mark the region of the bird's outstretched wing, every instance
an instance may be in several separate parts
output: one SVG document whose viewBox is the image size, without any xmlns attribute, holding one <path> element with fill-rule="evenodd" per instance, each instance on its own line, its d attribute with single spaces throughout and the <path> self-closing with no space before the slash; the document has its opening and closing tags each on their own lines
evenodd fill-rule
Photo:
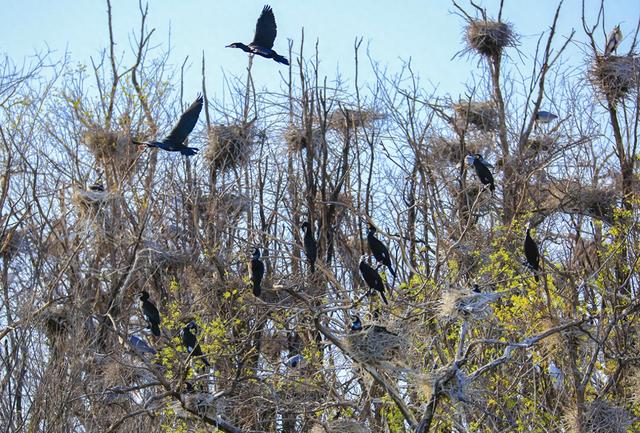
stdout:
<svg viewBox="0 0 640 433">
<path fill-rule="evenodd" d="M 164 138 L 163 142 L 177 145 L 181 145 L 194 128 L 196 124 L 203 105 L 203 96 L 199 94 L 196 99 L 186 111 L 181 116 L 177 124 L 166 138 Z"/>
<path fill-rule="evenodd" d="M 272 49 L 277 32 L 277 28 L 273 11 L 270 6 L 266 5 L 263 9 L 261 14 L 257 21 L 255 33 L 252 45 L 256 45 L 268 49 Z"/>
</svg>

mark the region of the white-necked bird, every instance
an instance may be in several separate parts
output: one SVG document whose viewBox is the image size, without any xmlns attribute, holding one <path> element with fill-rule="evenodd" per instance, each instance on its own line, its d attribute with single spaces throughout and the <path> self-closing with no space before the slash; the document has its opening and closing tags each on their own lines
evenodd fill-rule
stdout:
<svg viewBox="0 0 640 433">
<path fill-rule="evenodd" d="M 607 36 L 604 55 L 608 56 L 614 52 L 616 52 L 619 45 L 623 37 L 621 30 L 619 25 L 616 25 Z"/>
</svg>

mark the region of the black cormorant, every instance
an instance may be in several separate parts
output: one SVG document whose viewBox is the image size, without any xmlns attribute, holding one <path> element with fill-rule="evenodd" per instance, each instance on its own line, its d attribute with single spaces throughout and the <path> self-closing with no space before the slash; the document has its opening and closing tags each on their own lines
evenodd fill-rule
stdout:
<svg viewBox="0 0 640 433">
<path fill-rule="evenodd" d="M 526 259 L 526 264 L 534 273 L 536 282 L 539 280 L 538 272 L 540 271 L 540 266 L 539 262 L 540 258 L 538 247 L 536 243 L 533 239 L 530 234 L 530 228 L 528 228 L 526 234 L 524 245 L 524 251 Z"/>
<path fill-rule="evenodd" d="M 479 179 L 483 185 L 489 185 L 490 189 L 492 193 L 495 191 L 495 187 L 493 175 L 487 166 L 487 164 L 483 159 L 481 154 L 473 154 L 473 164 L 477 175 Z"/>
<path fill-rule="evenodd" d="M 191 331 L 197 332 L 197 326 L 195 322 L 191 321 L 183 328 L 182 333 L 182 343 L 186 348 L 191 357 L 200 359 L 208 368 L 210 365 L 208 361 L 205 356 L 204 356 L 196 337 Z"/>
<path fill-rule="evenodd" d="M 272 8 L 266 4 L 263 9 L 261 14 L 257 21 L 254 39 L 248 46 L 240 42 L 233 43 L 226 46 L 228 47 L 241 49 L 246 52 L 255 54 L 267 58 L 271 58 L 277 62 L 287 65 L 289 65 L 288 59 L 278 54 L 272 49 L 273 47 L 277 32 L 277 28 Z"/>
<path fill-rule="evenodd" d="M 198 148 L 186 147 L 183 143 L 194 128 L 196 124 L 203 105 L 203 98 L 201 94 L 196 99 L 186 111 L 181 116 L 178 122 L 168 136 L 161 141 L 140 142 L 134 140 L 133 143 L 139 145 L 145 145 L 149 147 L 156 147 L 168 151 L 175 151 L 179 152 L 183 155 L 190 156 L 196 154 Z"/>
<path fill-rule="evenodd" d="M 313 234 L 313 230 L 309 223 L 305 221 L 301 227 L 304 231 L 304 236 L 303 240 L 305 253 L 309 264 L 311 273 L 315 272 L 315 264 L 317 257 L 317 245 Z"/>
<path fill-rule="evenodd" d="M 619 45 L 623 37 L 621 30 L 619 25 L 616 25 L 607 36 L 604 55 L 608 56 L 614 52 L 616 52 Z"/>
<path fill-rule="evenodd" d="M 387 248 L 380 240 L 375 237 L 376 229 L 374 225 L 369 225 L 367 233 L 367 239 L 368 245 L 371 251 L 377 262 L 384 264 L 389 270 L 395 279 L 396 274 L 392 266 L 391 259 L 389 252 Z"/>
<path fill-rule="evenodd" d="M 161 321 L 161 318 L 158 310 L 154 304 L 149 300 L 149 293 L 143 290 L 140 295 L 141 307 L 145 320 L 149 323 L 149 327 L 154 336 L 160 337 L 160 330 L 159 326 Z"/>
<path fill-rule="evenodd" d="M 377 291 L 380 295 L 384 303 L 389 304 L 384 293 L 385 287 L 382 279 L 376 270 L 371 267 L 367 263 L 365 259 L 366 256 L 362 256 L 360 261 L 359 268 L 362 277 L 370 289 L 369 294 L 373 290 Z"/>
<path fill-rule="evenodd" d="M 253 294 L 257 297 L 259 297 L 261 293 L 261 282 L 263 278 L 265 270 L 264 263 L 260 259 L 261 254 L 259 249 L 255 248 L 250 264 L 252 285 L 253 285 Z"/>
</svg>

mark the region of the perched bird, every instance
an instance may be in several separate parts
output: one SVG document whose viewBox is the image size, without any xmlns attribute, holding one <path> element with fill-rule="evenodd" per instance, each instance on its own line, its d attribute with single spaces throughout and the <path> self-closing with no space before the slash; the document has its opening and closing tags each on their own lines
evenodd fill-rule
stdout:
<svg viewBox="0 0 640 433">
<path fill-rule="evenodd" d="M 199 94 L 196 99 L 186 111 L 181 116 L 178 122 L 168 136 L 161 141 L 140 142 L 134 140 L 133 143 L 137 145 L 145 145 L 148 147 L 152 147 L 160 148 L 167 151 L 175 151 L 179 152 L 183 155 L 188 156 L 194 155 L 198 150 L 197 148 L 187 147 L 183 143 L 194 128 L 196 124 L 203 105 L 203 96 Z"/>
<path fill-rule="evenodd" d="M 149 346 L 145 341 L 138 337 L 134 335 L 130 335 L 129 339 L 129 343 L 138 351 L 142 353 L 145 353 L 156 354 L 156 350 Z"/>
<path fill-rule="evenodd" d="M 301 227 L 304 232 L 304 240 L 303 238 L 305 254 L 310 267 L 311 273 L 315 272 L 315 264 L 317 257 L 317 245 L 313 234 L 313 230 L 309 223 L 305 221 Z"/>
<path fill-rule="evenodd" d="M 149 293 L 143 290 L 140 295 L 141 307 L 145 319 L 149 324 L 152 334 L 158 337 L 160 336 L 160 329 L 159 327 L 161 320 L 159 312 L 155 305 L 149 300 Z"/>
<path fill-rule="evenodd" d="M 89 186 L 89 190 L 95 192 L 104 192 L 105 190 L 104 186 L 102 182 L 98 180 L 91 185 Z"/>
<path fill-rule="evenodd" d="M 302 351 L 303 345 L 302 339 L 298 333 L 293 331 L 287 333 L 287 344 L 288 358 L 285 362 L 286 365 L 293 368 L 297 367 L 304 359 L 300 352 Z"/>
<path fill-rule="evenodd" d="M 477 175 L 479 179 L 483 185 L 489 185 L 492 194 L 495 190 L 494 178 L 491 172 L 484 161 L 481 154 L 475 154 L 470 156 L 474 157 L 472 162 L 475 169 Z"/>
<path fill-rule="evenodd" d="M 478 284 L 473 284 L 472 288 L 472 292 L 477 293 L 481 293 L 481 290 Z"/>
<path fill-rule="evenodd" d="M 539 281 L 539 277 L 536 273 L 540 271 L 540 266 L 539 262 L 540 258 L 538 247 L 536 243 L 533 239 L 530 234 L 530 228 L 528 228 L 526 234 L 524 245 L 524 251 L 526 259 L 526 264 L 534 273 L 536 281 Z"/>
<path fill-rule="evenodd" d="M 263 278 L 265 270 L 264 263 L 260 259 L 261 254 L 259 249 L 255 248 L 250 264 L 251 276 L 252 283 L 253 287 L 253 294 L 257 297 L 259 297 L 261 293 L 261 282 Z"/>
<path fill-rule="evenodd" d="M 289 65 L 288 59 L 278 54 L 272 49 L 273 47 L 277 32 L 277 28 L 272 8 L 266 4 L 263 9 L 261 14 L 257 21 L 254 39 L 248 46 L 240 42 L 233 43 L 226 46 L 232 48 L 239 48 L 245 52 L 255 54 L 267 58 L 271 58 L 277 62 L 287 65 Z"/>
<path fill-rule="evenodd" d="M 549 123 L 558 118 L 558 116 L 550 112 L 541 110 L 537 112 L 536 111 L 535 118 L 536 123 Z"/>
<path fill-rule="evenodd" d="M 621 30 L 619 25 L 616 25 L 607 36 L 604 54 L 606 56 L 608 56 L 614 52 L 616 52 L 619 45 L 623 37 Z"/>
<path fill-rule="evenodd" d="M 205 356 L 204 356 L 196 337 L 191 331 L 197 332 L 197 326 L 195 322 L 191 321 L 183 328 L 182 333 L 182 341 L 183 345 L 187 348 L 188 353 L 193 357 L 198 357 L 208 368 L 210 365 Z"/>
<path fill-rule="evenodd" d="M 363 327 L 361 320 L 359 316 L 355 315 L 356 316 L 351 316 L 352 320 L 351 331 L 358 332 L 372 329 L 374 333 L 375 332 L 380 333 L 385 333 L 396 336 L 398 335 L 390 331 L 383 326 L 379 325 L 364 325 Z"/>
<path fill-rule="evenodd" d="M 300 365 L 305 361 L 304 356 L 300 354 L 296 354 L 288 358 L 285 362 L 285 363 L 288 367 L 295 368 L 299 365 Z"/>
<path fill-rule="evenodd" d="M 384 264 L 389 270 L 395 279 L 396 274 L 392 266 L 391 259 L 389 252 L 387 248 L 380 240 L 375 237 L 375 234 L 377 230 L 372 224 L 370 224 L 367 233 L 367 242 L 370 249 L 377 262 Z"/>
<path fill-rule="evenodd" d="M 370 289 L 369 294 L 371 293 L 371 289 L 377 291 L 380 295 L 384 303 L 389 304 L 384 293 L 385 291 L 385 287 L 382 279 L 376 270 L 369 266 L 365 260 L 366 256 L 362 256 L 360 261 L 359 268 L 362 277 Z"/>
</svg>

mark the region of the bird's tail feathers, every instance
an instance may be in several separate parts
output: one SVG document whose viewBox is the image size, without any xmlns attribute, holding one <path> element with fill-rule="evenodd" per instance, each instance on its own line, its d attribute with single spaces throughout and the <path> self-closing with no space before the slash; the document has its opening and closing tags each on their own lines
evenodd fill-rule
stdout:
<svg viewBox="0 0 640 433">
<path fill-rule="evenodd" d="M 187 156 L 191 156 L 197 154 L 197 153 L 199 150 L 198 148 L 188 147 L 183 150 L 181 150 L 181 154 Z"/>
<path fill-rule="evenodd" d="M 152 324 L 151 325 L 151 331 L 154 336 L 159 337 L 161 334 L 160 329 L 158 324 L 154 323 Z"/>
<path fill-rule="evenodd" d="M 290 64 L 288 60 L 288 59 L 283 56 L 276 54 L 275 54 L 273 58 L 276 62 L 283 64 L 288 66 Z"/>
</svg>

